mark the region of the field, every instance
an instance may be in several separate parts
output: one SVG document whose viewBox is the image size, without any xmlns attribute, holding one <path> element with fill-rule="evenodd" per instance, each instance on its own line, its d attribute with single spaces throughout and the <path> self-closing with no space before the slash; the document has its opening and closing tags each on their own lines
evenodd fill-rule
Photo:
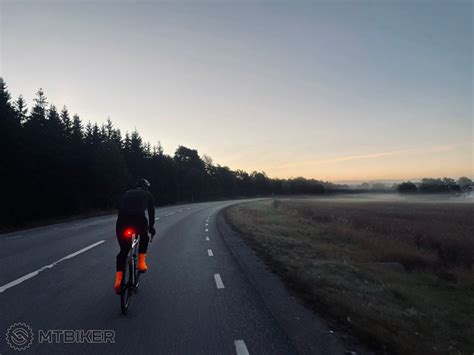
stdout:
<svg viewBox="0 0 474 355">
<path fill-rule="evenodd" d="M 347 326 L 357 335 L 374 346 L 377 352 L 429 354 L 433 353 L 472 354 L 474 347 L 474 203 L 387 201 L 374 198 L 351 198 L 294 199 L 276 199 L 236 205 L 226 210 L 225 217 L 265 261 L 287 284 L 296 293 L 318 312 Z"/>
</svg>

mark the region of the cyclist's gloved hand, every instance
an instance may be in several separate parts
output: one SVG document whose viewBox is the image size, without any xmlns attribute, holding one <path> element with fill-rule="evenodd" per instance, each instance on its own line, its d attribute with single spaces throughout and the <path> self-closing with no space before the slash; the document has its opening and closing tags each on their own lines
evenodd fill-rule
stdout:
<svg viewBox="0 0 474 355">
<path fill-rule="evenodd" d="M 150 233 L 152 237 L 156 234 L 156 230 L 152 227 L 149 228 L 149 233 Z"/>
</svg>

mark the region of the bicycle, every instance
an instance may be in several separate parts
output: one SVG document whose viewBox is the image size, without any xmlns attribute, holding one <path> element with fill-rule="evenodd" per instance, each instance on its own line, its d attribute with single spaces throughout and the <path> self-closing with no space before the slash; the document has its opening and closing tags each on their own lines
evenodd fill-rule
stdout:
<svg viewBox="0 0 474 355">
<path fill-rule="evenodd" d="M 138 249 L 140 238 L 139 234 L 130 228 L 125 231 L 125 235 L 132 238 L 132 245 L 129 252 L 127 259 L 127 264 L 123 271 L 123 275 L 121 285 L 121 306 L 122 314 L 126 315 L 130 304 L 132 294 L 137 293 L 140 283 L 140 273 L 137 266 L 137 259 Z M 153 238 L 153 234 L 150 239 L 150 243 Z"/>
</svg>

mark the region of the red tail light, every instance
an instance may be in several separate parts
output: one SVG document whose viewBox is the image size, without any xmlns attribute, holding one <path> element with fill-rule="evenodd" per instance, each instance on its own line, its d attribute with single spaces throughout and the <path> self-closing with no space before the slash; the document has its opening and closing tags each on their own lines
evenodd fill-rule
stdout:
<svg viewBox="0 0 474 355">
<path fill-rule="evenodd" d="M 125 228 L 124 235 L 124 236 L 128 238 L 132 237 L 132 235 L 136 232 L 131 228 L 127 228 L 126 230 Z"/>
</svg>

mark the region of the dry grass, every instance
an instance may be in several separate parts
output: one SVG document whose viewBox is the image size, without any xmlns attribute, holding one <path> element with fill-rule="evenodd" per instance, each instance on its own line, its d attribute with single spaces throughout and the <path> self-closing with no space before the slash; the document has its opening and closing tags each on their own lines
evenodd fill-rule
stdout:
<svg viewBox="0 0 474 355">
<path fill-rule="evenodd" d="M 430 204 L 391 202 L 348 202 L 308 200 L 276 200 L 237 205 L 226 210 L 226 217 L 289 285 L 314 306 L 351 325 L 357 334 L 376 343 L 381 351 L 393 353 L 412 353 L 425 354 L 434 353 L 471 354 L 474 350 L 474 274 L 473 270 L 474 242 L 474 206 L 469 204 Z M 388 269 L 381 262 L 399 262 L 406 268 L 407 272 L 399 272 Z"/>
</svg>

